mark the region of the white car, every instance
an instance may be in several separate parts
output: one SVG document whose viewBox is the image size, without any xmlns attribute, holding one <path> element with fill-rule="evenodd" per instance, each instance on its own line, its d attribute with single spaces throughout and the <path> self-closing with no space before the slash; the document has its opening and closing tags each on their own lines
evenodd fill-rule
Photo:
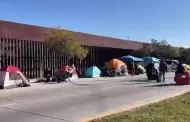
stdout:
<svg viewBox="0 0 190 122">
<path fill-rule="evenodd" d="M 174 60 L 167 60 L 165 61 L 167 64 L 168 70 L 177 70 L 177 68 L 178 62 Z"/>
</svg>

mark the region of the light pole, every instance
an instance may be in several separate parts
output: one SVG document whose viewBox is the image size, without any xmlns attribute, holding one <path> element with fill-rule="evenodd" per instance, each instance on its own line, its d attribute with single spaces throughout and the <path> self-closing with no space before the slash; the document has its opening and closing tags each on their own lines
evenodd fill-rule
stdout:
<svg viewBox="0 0 190 122">
<path fill-rule="evenodd" d="M 128 41 L 131 37 L 127 36 L 126 37 Z"/>
</svg>

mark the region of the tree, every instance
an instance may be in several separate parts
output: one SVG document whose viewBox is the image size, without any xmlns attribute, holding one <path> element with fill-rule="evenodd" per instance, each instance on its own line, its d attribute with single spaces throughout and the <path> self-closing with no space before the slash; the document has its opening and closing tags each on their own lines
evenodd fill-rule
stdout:
<svg viewBox="0 0 190 122">
<path fill-rule="evenodd" d="M 175 57 L 179 57 L 180 56 L 179 49 L 175 47 L 167 46 L 169 47 L 164 50 L 163 51 L 163 55 L 166 59 L 167 58 L 171 59 Z"/>
<path fill-rule="evenodd" d="M 151 39 L 151 43 L 144 44 L 143 46 L 144 47 L 140 49 L 132 52 L 132 55 L 140 57 L 151 56 L 159 58 L 168 58 L 172 59 L 174 57 L 178 57 L 180 55 L 179 50 L 180 49 L 170 46 L 166 40 L 161 40 L 161 41 L 153 39 Z"/>
<path fill-rule="evenodd" d="M 69 31 L 60 29 L 60 27 L 56 28 L 53 28 L 48 31 L 45 35 L 46 45 L 50 52 L 53 52 L 59 54 L 64 54 L 68 57 L 75 57 L 80 59 L 80 60 L 84 59 L 87 55 L 88 54 L 88 50 L 87 49 L 82 47 L 81 45 L 77 43 L 76 39 L 73 33 Z"/>
<path fill-rule="evenodd" d="M 175 57 L 179 57 L 180 56 L 179 49 L 175 47 L 173 47 L 165 40 L 157 41 L 159 40 L 151 39 L 151 44 L 152 52 L 156 52 L 154 53 L 158 56 L 156 57 L 162 58 L 162 57 L 171 59 Z"/>
<path fill-rule="evenodd" d="M 180 46 L 179 51 L 181 58 L 183 58 L 183 59 L 186 63 L 190 63 L 190 48 L 185 48 L 181 47 Z"/>
<path fill-rule="evenodd" d="M 145 57 L 150 56 L 151 52 L 149 48 L 141 48 L 141 49 L 133 51 L 132 54 L 133 55 L 139 57 Z"/>
</svg>

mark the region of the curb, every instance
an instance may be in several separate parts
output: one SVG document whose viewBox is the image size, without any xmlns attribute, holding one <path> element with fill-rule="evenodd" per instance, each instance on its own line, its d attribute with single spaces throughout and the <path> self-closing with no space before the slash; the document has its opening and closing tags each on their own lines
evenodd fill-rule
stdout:
<svg viewBox="0 0 190 122">
<path fill-rule="evenodd" d="M 89 117 L 81 119 L 78 121 L 76 122 L 87 122 L 95 119 L 104 117 L 110 115 L 118 113 L 125 111 L 127 111 L 131 110 L 135 108 L 139 108 L 139 107 L 154 103 L 160 102 L 160 101 L 164 100 L 178 96 L 182 95 L 190 91 L 189 88 L 188 90 L 178 91 L 177 91 L 174 93 L 170 93 L 164 96 L 162 96 L 151 98 L 145 100 L 139 101 L 136 102 L 131 105 L 116 109 L 108 111 L 98 115 L 96 115 Z"/>
</svg>

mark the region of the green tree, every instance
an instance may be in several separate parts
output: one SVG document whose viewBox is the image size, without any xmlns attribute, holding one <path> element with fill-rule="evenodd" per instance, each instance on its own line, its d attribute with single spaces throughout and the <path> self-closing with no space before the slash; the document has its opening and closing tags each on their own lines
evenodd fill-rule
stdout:
<svg viewBox="0 0 190 122">
<path fill-rule="evenodd" d="M 49 30 L 46 34 L 45 32 L 45 39 L 47 47 L 50 51 L 50 52 L 54 52 L 58 54 L 64 54 L 69 57 L 75 57 L 80 59 L 80 60 L 84 59 L 87 55 L 88 53 L 88 49 L 84 48 L 79 44 L 78 44 L 74 35 L 72 32 L 66 30 L 62 30 L 59 26 L 58 28 L 54 28 L 50 29 Z"/>
<path fill-rule="evenodd" d="M 175 57 L 179 57 L 180 56 L 179 49 L 175 47 L 169 46 L 164 50 L 163 51 L 163 56 L 166 58 L 173 59 Z"/>
<path fill-rule="evenodd" d="M 190 48 L 186 48 L 180 47 L 179 50 L 181 58 L 183 58 L 183 59 L 186 63 L 190 63 Z"/>
<path fill-rule="evenodd" d="M 150 56 L 151 52 L 149 48 L 141 48 L 141 49 L 133 51 L 132 54 L 133 55 L 137 57 L 145 57 Z"/>
<path fill-rule="evenodd" d="M 140 49 L 132 52 L 132 55 L 140 57 L 151 56 L 159 58 L 166 58 L 173 59 L 171 58 L 176 57 L 180 56 L 180 52 L 179 49 L 174 47 L 170 46 L 166 40 L 162 40 L 160 41 L 155 39 L 151 39 L 151 43 L 144 44 L 143 46 L 144 47 Z"/>
<path fill-rule="evenodd" d="M 156 52 L 154 53 L 158 56 L 157 57 L 161 58 L 165 57 L 163 58 L 167 58 L 171 59 L 175 57 L 179 57 L 180 55 L 179 49 L 175 47 L 173 47 L 165 40 L 161 40 L 161 41 L 153 39 L 151 39 L 151 48 L 152 52 Z"/>
</svg>

